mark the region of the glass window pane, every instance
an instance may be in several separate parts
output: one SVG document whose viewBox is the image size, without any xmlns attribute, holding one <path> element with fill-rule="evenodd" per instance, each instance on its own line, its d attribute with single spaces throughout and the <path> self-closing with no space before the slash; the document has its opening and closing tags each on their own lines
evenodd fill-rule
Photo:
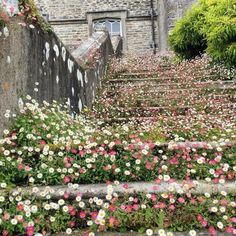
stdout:
<svg viewBox="0 0 236 236">
<path fill-rule="evenodd" d="M 108 21 L 106 21 L 105 25 L 109 32 L 111 33 L 111 23 Z"/>
<path fill-rule="evenodd" d="M 113 35 L 122 35 L 121 28 L 121 24 L 120 20 L 114 19 L 99 19 L 101 20 L 94 21 L 93 24 L 94 28 L 101 26 L 105 26 L 110 34 Z"/>
<path fill-rule="evenodd" d="M 120 22 L 116 22 L 112 24 L 112 32 L 115 33 L 120 33 Z"/>
</svg>

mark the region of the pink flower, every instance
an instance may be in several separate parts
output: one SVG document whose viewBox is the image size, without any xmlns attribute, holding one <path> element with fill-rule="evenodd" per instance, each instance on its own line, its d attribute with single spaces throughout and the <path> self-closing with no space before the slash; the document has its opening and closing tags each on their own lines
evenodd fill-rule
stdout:
<svg viewBox="0 0 236 236">
<path fill-rule="evenodd" d="M 91 216 L 93 220 L 96 220 L 98 213 L 96 212 L 91 212 Z"/>
<path fill-rule="evenodd" d="M 214 227 L 212 226 L 210 226 L 208 230 L 208 231 L 210 234 L 212 236 L 216 235 L 216 231 Z"/>
<path fill-rule="evenodd" d="M 146 165 L 146 169 L 148 170 L 152 170 L 154 168 L 154 164 L 150 162 L 147 162 Z"/>
<path fill-rule="evenodd" d="M 159 208 L 162 209 L 164 209 L 166 206 L 164 202 L 160 202 L 159 204 Z"/>
<path fill-rule="evenodd" d="M 86 212 L 82 211 L 79 213 L 80 218 L 83 219 L 86 217 Z"/>
<path fill-rule="evenodd" d="M 71 167 L 71 164 L 70 163 L 66 163 L 65 166 L 67 168 Z"/>
<path fill-rule="evenodd" d="M 190 202 L 193 204 L 197 203 L 195 202 L 197 201 L 193 198 L 191 198 Z"/>
<path fill-rule="evenodd" d="M 160 184 L 161 180 L 160 179 L 156 179 L 155 182 L 156 184 Z"/>
<path fill-rule="evenodd" d="M 231 220 L 232 223 L 236 223 L 236 217 L 232 217 Z"/>
<path fill-rule="evenodd" d="M 134 204 L 133 207 L 133 209 L 137 211 L 138 209 L 139 211 L 139 205 L 138 204 Z"/>
<path fill-rule="evenodd" d="M 69 176 L 65 176 L 64 179 L 64 183 L 69 183 L 71 179 L 70 178 Z"/>
<path fill-rule="evenodd" d="M 8 220 L 10 219 L 10 213 L 9 215 L 6 211 L 3 216 L 3 220 L 7 221 Z"/>
<path fill-rule="evenodd" d="M 9 234 L 10 233 L 6 230 L 3 230 L 2 235 L 3 236 L 8 236 Z"/>
<path fill-rule="evenodd" d="M 153 193 L 151 196 L 151 200 L 154 201 L 156 201 L 156 197 Z"/>
<path fill-rule="evenodd" d="M 84 157 L 84 150 L 80 150 L 79 153 L 80 156 L 83 157 Z"/>
<path fill-rule="evenodd" d="M 18 170 L 20 170 L 24 169 L 24 164 L 20 163 L 18 166 Z"/>
<path fill-rule="evenodd" d="M 123 187 L 123 188 L 128 189 L 128 184 L 124 184 Z"/>
<path fill-rule="evenodd" d="M 130 205 L 126 207 L 126 212 L 130 213 L 131 212 L 132 212 L 133 207 Z"/>
<path fill-rule="evenodd" d="M 75 226 L 75 222 L 73 221 L 72 220 L 69 224 L 70 229 L 71 228 L 74 228 Z"/>
<path fill-rule="evenodd" d="M 110 205 L 109 208 L 110 211 L 113 212 L 116 210 L 116 206 L 114 205 Z"/>
<path fill-rule="evenodd" d="M 139 199 L 138 201 L 138 198 L 134 198 L 133 202 L 136 203 L 138 203 Z"/>
<path fill-rule="evenodd" d="M 178 200 L 180 203 L 184 203 L 185 201 L 186 200 L 182 197 L 179 197 Z"/>
<path fill-rule="evenodd" d="M 73 148 L 71 151 L 71 153 L 76 154 L 77 152 L 77 150 Z"/>
<path fill-rule="evenodd" d="M 230 227 L 230 226 L 226 228 L 225 231 L 226 233 L 231 234 L 233 233 L 233 227 Z"/>
<path fill-rule="evenodd" d="M 228 205 L 228 201 L 226 199 L 222 199 L 221 201 L 220 199 L 220 204 L 224 206 L 227 206 Z"/>
<path fill-rule="evenodd" d="M 34 226 L 28 226 L 26 229 L 26 235 L 29 236 L 33 236 L 34 234 Z"/>
<path fill-rule="evenodd" d="M 69 193 L 65 192 L 63 196 L 64 196 L 64 199 L 68 199 L 69 197 Z"/>
<path fill-rule="evenodd" d="M 43 146 L 46 145 L 46 141 L 44 140 L 40 140 L 39 144 Z"/>
<path fill-rule="evenodd" d="M 201 225 L 204 227 L 208 226 L 207 225 L 207 222 L 204 218 L 201 222 L 200 220 Z"/>
<path fill-rule="evenodd" d="M 217 184 L 218 182 L 219 184 L 219 178 L 215 178 L 214 180 L 213 178 L 213 183 Z"/>
</svg>

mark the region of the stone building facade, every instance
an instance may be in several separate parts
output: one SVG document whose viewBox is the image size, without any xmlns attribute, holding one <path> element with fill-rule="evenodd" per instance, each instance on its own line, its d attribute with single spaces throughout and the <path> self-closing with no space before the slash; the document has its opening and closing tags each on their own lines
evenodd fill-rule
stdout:
<svg viewBox="0 0 236 236">
<path fill-rule="evenodd" d="M 195 0 L 36 0 L 39 8 L 44 15 L 47 16 L 49 22 L 53 27 L 56 33 L 67 46 L 72 48 L 77 46 L 85 39 L 92 34 L 93 30 L 96 25 L 105 25 L 108 27 L 112 37 L 116 37 L 120 35 L 123 39 L 123 52 L 141 53 L 154 52 L 156 47 L 158 51 L 167 49 L 167 36 L 170 29 L 173 26 L 176 19 L 182 17 L 186 10 Z"/>
</svg>

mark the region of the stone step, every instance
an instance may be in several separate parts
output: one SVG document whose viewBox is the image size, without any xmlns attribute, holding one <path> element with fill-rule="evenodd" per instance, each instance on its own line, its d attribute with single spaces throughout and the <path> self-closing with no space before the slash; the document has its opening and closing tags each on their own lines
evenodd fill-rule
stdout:
<svg viewBox="0 0 236 236">
<path fill-rule="evenodd" d="M 180 76 L 167 76 L 149 77 L 145 77 L 145 76 L 140 78 L 140 77 L 135 78 L 124 77 L 126 78 L 119 77 L 108 80 L 107 83 L 110 84 L 136 83 L 145 82 L 152 82 L 156 83 L 168 81 L 172 81 L 179 82 L 177 81 L 186 82 L 194 81 L 199 82 L 208 80 L 212 80 L 213 81 L 217 79 L 218 80 L 227 81 L 228 79 L 219 75 L 211 75 L 197 76 L 189 75 L 185 77 L 184 78 Z"/>
<path fill-rule="evenodd" d="M 202 98 L 202 97 L 206 99 L 218 99 L 225 98 L 232 99 L 236 99 L 236 94 L 208 94 L 204 95 L 194 94 L 189 95 L 192 97 L 187 97 L 186 99 L 192 98 L 190 99 L 197 98 Z M 156 101 L 158 97 L 152 98 L 142 98 L 138 97 L 140 98 L 135 99 L 140 102 L 151 101 Z M 176 100 L 185 99 L 185 96 L 184 98 L 181 96 L 171 95 L 173 96 L 168 97 L 168 100 Z M 163 100 L 163 99 L 164 98 L 160 99 Z"/>
<path fill-rule="evenodd" d="M 231 112 L 236 109 L 236 104 L 232 103 L 227 103 L 225 104 L 220 104 L 219 106 L 211 105 L 207 105 L 202 108 L 202 107 L 196 108 L 198 109 L 191 107 L 193 106 L 180 106 L 176 107 L 170 106 L 156 107 L 143 107 L 120 108 L 116 110 L 115 115 L 117 117 L 130 117 L 137 116 L 137 114 L 140 116 L 149 116 L 170 115 L 185 115 L 194 111 L 198 113 L 204 112 L 206 114 L 219 114 L 219 112 L 224 112 L 226 113 Z M 105 111 L 108 116 L 108 118 L 112 118 L 114 116 L 109 116 L 109 111 Z"/>
<path fill-rule="evenodd" d="M 136 98 L 131 96 L 129 97 L 116 97 L 112 98 L 114 99 L 113 103 L 114 105 L 118 105 L 120 107 L 138 107 L 167 106 L 188 106 L 205 105 L 206 103 L 210 104 L 215 103 L 213 104 L 230 103 L 236 103 L 236 95 L 235 98 L 229 97 L 224 96 L 215 98 L 214 99 L 209 97 L 209 96 L 204 97 L 200 96 L 196 96 L 190 97 L 186 96 L 173 99 L 161 99 L 145 98 L 147 99 Z"/>
<path fill-rule="evenodd" d="M 204 110 L 210 108 L 208 109 L 215 108 L 231 108 L 236 109 L 236 104 L 234 103 L 226 103 L 216 102 L 213 104 L 208 104 L 199 102 L 198 104 L 195 104 L 195 106 L 189 105 L 178 105 L 172 106 L 171 104 L 166 106 L 146 106 L 141 107 L 137 106 L 129 106 L 125 107 L 119 106 L 119 109 L 117 110 L 126 111 L 134 111 L 134 110 L 138 112 L 143 111 L 147 111 L 152 110 L 150 111 L 168 110 L 174 110 L 185 109 L 187 110 L 192 109 Z M 203 105 L 205 106 L 200 106 Z"/>
<path fill-rule="evenodd" d="M 183 89 L 191 89 L 195 88 L 200 89 L 204 89 L 213 87 L 214 88 L 219 88 L 223 87 L 234 86 L 236 85 L 236 81 L 223 81 L 221 80 L 211 81 L 207 80 L 209 81 L 198 82 L 186 83 L 175 83 L 171 82 L 163 83 L 155 83 L 151 82 L 139 83 L 133 84 L 135 83 L 117 84 L 108 87 L 107 89 L 127 90 L 128 89 L 140 89 L 147 90 L 155 88 L 158 89 L 166 90 Z"/>
<path fill-rule="evenodd" d="M 99 236 L 147 236 L 147 233 L 143 234 L 136 232 L 129 232 L 125 233 L 115 232 L 98 232 L 94 235 Z M 173 235 L 176 236 L 190 236 L 189 232 L 174 232 Z M 197 231 L 197 236 L 213 236 L 209 233 L 200 231 L 202 232 Z M 223 233 L 217 231 L 215 236 L 234 236 L 236 235 Z M 81 232 L 77 231 L 79 232 L 74 232 L 70 235 L 73 236 L 80 236 L 87 235 L 82 232 L 80 231 Z M 65 233 L 60 233 L 58 234 L 54 234 L 51 236 L 65 236 Z M 154 233 L 153 236 L 161 236 L 158 234 Z M 168 232 L 168 230 L 165 231 Z M 86 231 L 85 232 L 86 234 Z"/>
<path fill-rule="evenodd" d="M 106 91 L 105 94 L 107 98 L 111 97 L 112 100 L 122 100 L 142 102 L 149 101 L 158 101 L 163 102 L 161 101 L 177 100 L 175 101 L 182 100 L 190 100 L 199 98 L 199 100 L 202 99 L 218 99 L 225 98 L 234 101 L 235 98 L 236 100 L 236 91 L 232 90 L 221 90 L 216 92 L 212 91 L 213 92 L 203 91 L 197 91 L 199 90 L 188 92 L 190 91 L 184 90 L 186 91 L 171 93 L 172 92 L 164 93 L 145 93 L 142 95 L 143 93 L 129 93 L 123 94 L 122 92 L 120 93 L 112 93 L 112 91 Z"/>
<path fill-rule="evenodd" d="M 162 89 L 150 87 L 151 88 L 140 88 L 136 90 L 134 89 L 119 89 L 106 91 L 106 96 L 112 96 L 112 97 L 118 94 L 121 96 L 127 96 L 131 94 L 135 97 L 135 96 L 148 97 L 152 97 L 156 95 L 160 97 L 166 97 L 167 100 L 169 96 L 173 96 L 173 94 L 178 95 L 186 95 L 197 94 L 202 95 L 218 93 L 227 94 L 236 94 L 236 86 L 226 86 L 222 87 L 214 86 L 208 86 L 210 87 L 194 88 L 184 88 L 168 89 L 162 88 Z"/>
<path fill-rule="evenodd" d="M 145 77 L 143 76 L 149 77 L 153 75 L 158 75 L 156 76 L 168 74 L 167 75 L 171 74 L 176 75 L 174 74 L 178 73 L 182 74 L 183 68 L 182 71 L 177 71 L 175 67 L 176 66 L 170 65 L 172 66 L 158 66 L 155 71 L 139 71 L 127 72 L 121 73 L 116 76 L 118 78 L 136 78 Z M 203 76 L 207 74 L 211 74 L 213 73 L 209 70 L 203 70 L 199 68 L 191 68 L 187 73 L 186 70 L 184 75 L 186 75 Z"/>
<path fill-rule="evenodd" d="M 154 193 L 158 194 L 165 193 L 176 193 L 183 192 L 181 193 L 203 194 L 207 193 L 214 194 L 224 191 L 230 194 L 236 194 L 236 186 L 234 181 L 221 184 L 220 183 L 216 184 L 203 181 L 191 180 L 193 181 L 160 182 L 162 183 L 148 182 L 138 182 L 122 183 L 113 186 L 114 191 L 119 195 L 139 193 Z M 107 184 L 81 184 L 79 185 L 73 185 L 69 187 L 65 185 L 51 186 L 44 186 L 24 187 L 15 188 L 12 192 L 17 191 L 19 192 L 19 188 L 22 194 L 35 196 L 37 198 L 44 198 L 47 194 L 51 195 L 52 199 L 58 199 L 62 197 L 65 192 L 69 194 L 70 198 L 73 198 L 80 194 L 82 195 L 84 199 L 96 196 L 97 197 L 105 197 L 107 194 Z M 0 190 L 1 194 L 7 193 L 6 191 Z M 124 188 L 125 184 L 127 186 Z M 37 192 L 35 188 L 35 187 L 37 188 Z"/>
<path fill-rule="evenodd" d="M 113 124 L 116 123 L 122 123 L 137 122 L 141 122 L 150 121 L 148 122 L 154 121 L 152 122 L 157 121 L 161 118 L 161 120 L 166 120 L 170 121 L 183 120 L 189 119 L 189 116 L 180 115 L 178 116 L 165 116 L 161 115 L 161 117 L 155 116 L 147 116 L 142 117 L 138 116 L 129 117 L 125 117 L 107 118 L 103 120 L 107 123 Z M 226 114 L 220 114 L 216 116 L 212 115 L 201 115 L 201 118 L 204 119 L 208 120 L 215 119 L 220 119 L 224 118 L 225 121 L 229 120 L 233 122 L 236 122 L 236 110 L 235 112 L 230 114 L 224 115 Z M 191 115 L 190 117 L 193 119 L 193 118 Z"/>
</svg>

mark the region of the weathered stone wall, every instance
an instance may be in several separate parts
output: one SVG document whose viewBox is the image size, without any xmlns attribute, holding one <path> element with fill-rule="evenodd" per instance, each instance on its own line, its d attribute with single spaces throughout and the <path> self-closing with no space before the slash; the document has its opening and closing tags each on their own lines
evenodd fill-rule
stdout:
<svg viewBox="0 0 236 236">
<path fill-rule="evenodd" d="M 124 46 L 123 44 L 124 51 L 140 52 L 141 53 L 151 51 L 152 38 L 151 15 L 150 17 L 151 4 L 151 0 L 140 0 L 136 1 L 132 0 L 121 0 L 117 1 L 113 0 L 69 0 L 65 1 L 57 0 L 37 0 L 39 8 L 43 9 L 43 11 L 49 15 L 49 22 L 54 28 L 57 34 L 66 45 L 71 46 L 84 40 L 90 33 L 91 22 L 88 22 L 88 13 L 108 12 L 104 16 L 109 18 L 113 18 L 114 12 L 127 11 L 124 23 L 123 38 Z M 154 0 L 154 14 L 157 15 L 157 2 Z M 158 35 L 158 27 L 156 23 L 155 34 Z M 139 36 L 139 40 L 137 42 L 137 31 Z M 156 21 L 157 16 L 155 16 Z"/>
<path fill-rule="evenodd" d="M 54 31 L 63 41 L 63 42 L 67 47 L 71 48 L 76 47 L 79 45 L 88 38 L 88 28 L 86 24 L 72 23 L 69 23 L 65 24 L 55 24 L 53 25 Z"/>
<path fill-rule="evenodd" d="M 140 21 L 127 21 L 127 38 L 128 52 L 152 52 L 152 46 L 151 48 L 152 42 L 152 37 L 151 27 L 152 22 L 149 20 L 144 20 Z M 156 43 L 158 40 L 158 31 L 156 21 L 155 22 L 155 31 Z"/>
<path fill-rule="evenodd" d="M 160 52 L 165 52 L 167 48 L 168 50 L 168 36 L 170 31 L 174 26 L 177 20 L 183 17 L 186 12 L 191 6 L 194 2 L 197 2 L 197 0 L 157 0 L 158 14 L 158 30 L 159 28 L 158 37 L 158 48 Z"/>
<path fill-rule="evenodd" d="M 103 12 L 103 16 L 110 17 L 112 18 L 113 12 L 123 11 L 127 11 L 127 15 L 124 21 L 125 26 L 124 27 L 123 44 L 124 52 L 132 52 L 139 53 L 152 52 L 151 46 L 153 42 L 152 38 L 151 15 L 150 17 L 151 4 L 151 0 L 118 0 L 67 0 L 37 0 L 39 8 L 49 15 L 49 21 L 62 41 L 70 48 L 84 40 L 90 33 L 91 24 L 88 20 L 88 15 L 94 13 Z M 154 5 L 155 31 L 156 44 L 160 50 L 164 50 L 168 47 L 167 44 L 168 32 L 174 25 L 177 19 L 183 16 L 186 11 L 195 0 L 153 0 Z"/>
<path fill-rule="evenodd" d="M 109 11 L 114 10 L 112 11 L 119 10 L 128 10 L 128 16 L 130 17 L 147 16 L 150 9 L 150 0 L 118 0 L 120 1 L 114 0 L 76 0 L 37 0 L 39 6 L 44 7 L 49 15 L 49 20 L 63 20 L 86 19 L 86 13 L 88 12 Z"/>
<path fill-rule="evenodd" d="M 191 6 L 197 0 L 167 0 L 167 7 L 166 11 L 168 12 L 167 17 L 168 15 L 168 30 L 170 30 L 175 24 L 176 20 L 177 20 L 183 17 L 185 13 Z"/>
<path fill-rule="evenodd" d="M 39 28 L 28 27 L 23 27 L 18 24 L 22 21 L 17 18 L 13 18 L 5 29 L 1 29 L 2 35 L 0 38 L 0 131 L 6 126 L 8 121 L 4 116 L 6 110 L 10 110 L 13 112 L 17 109 L 17 105 L 24 96 L 29 95 L 41 102 L 45 100 L 49 102 L 56 100 L 60 102 L 69 102 L 72 110 L 75 112 L 80 112 L 84 106 L 91 106 L 93 100 L 100 83 L 101 78 L 104 76 L 105 71 L 106 61 L 113 52 L 112 46 L 108 34 L 103 32 L 97 33 L 93 38 L 97 41 L 96 45 L 91 44 L 89 48 L 95 48 L 94 52 L 99 51 L 100 53 L 96 55 L 100 62 L 93 63 L 93 67 L 83 68 L 79 65 L 77 61 L 67 50 L 55 34 L 49 34 L 45 33 Z M 78 52 L 78 62 L 80 55 Z M 88 55 L 85 52 L 84 57 Z"/>
</svg>

